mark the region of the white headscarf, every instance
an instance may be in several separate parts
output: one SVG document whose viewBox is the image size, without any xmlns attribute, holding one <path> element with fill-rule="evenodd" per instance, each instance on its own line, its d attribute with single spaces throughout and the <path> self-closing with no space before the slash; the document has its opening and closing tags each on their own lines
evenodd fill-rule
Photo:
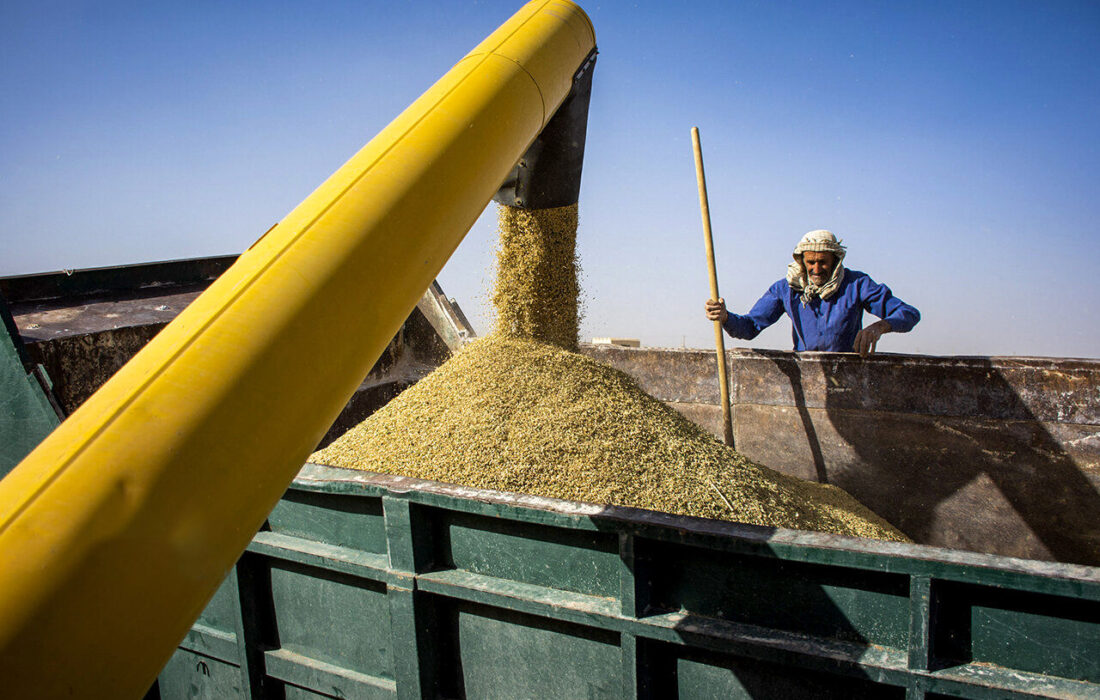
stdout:
<svg viewBox="0 0 1100 700">
<path fill-rule="evenodd" d="M 786 279 L 792 288 L 802 292 L 801 297 L 804 304 L 808 304 L 816 295 L 825 301 L 836 293 L 844 277 L 845 269 L 842 263 L 846 252 L 841 240 L 828 230 L 813 230 L 804 235 L 794 250 L 793 255 L 794 261 L 788 265 Z M 803 252 L 830 252 L 836 256 L 836 264 L 830 279 L 823 285 L 815 285 L 809 280 L 802 257 Z"/>
</svg>

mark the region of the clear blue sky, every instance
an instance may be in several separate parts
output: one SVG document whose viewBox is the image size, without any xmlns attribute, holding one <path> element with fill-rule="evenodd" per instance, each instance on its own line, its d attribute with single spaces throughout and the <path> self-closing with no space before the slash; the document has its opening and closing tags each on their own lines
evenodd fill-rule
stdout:
<svg viewBox="0 0 1100 700">
<path fill-rule="evenodd" d="M 586 317 L 581 336 L 631 336 L 651 346 L 709 347 L 714 332 L 701 313 L 707 286 L 689 129 L 702 129 L 722 293 L 734 309 L 746 310 L 784 270 L 794 243 L 808 229 L 829 228 L 846 240 L 849 267 L 865 271 L 921 310 L 925 319 L 910 334 L 884 337 L 879 350 L 939 354 L 1100 356 L 1096 255 L 1100 234 L 1100 2 L 690 2 L 586 2 L 599 44 L 582 192 L 580 242 Z M 94 2 L 3 3 L 0 15 L 0 275 L 240 252 L 283 216 L 480 40 L 521 6 L 519 2 Z M 492 204 L 439 277 L 446 292 L 458 299 L 480 331 L 487 330 L 495 219 Z M 752 343 L 727 344 L 790 349 L 789 321 L 783 320 Z"/>
</svg>

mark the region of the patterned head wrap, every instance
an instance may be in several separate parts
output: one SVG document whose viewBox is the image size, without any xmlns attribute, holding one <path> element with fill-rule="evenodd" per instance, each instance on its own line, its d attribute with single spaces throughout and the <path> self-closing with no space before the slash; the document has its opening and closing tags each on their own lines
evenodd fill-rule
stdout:
<svg viewBox="0 0 1100 700">
<path fill-rule="evenodd" d="M 842 263 L 846 253 L 846 249 L 832 232 L 825 230 L 813 230 L 804 235 L 793 251 L 794 262 L 789 264 L 786 279 L 793 289 L 801 291 L 803 304 L 808 304 L 816 295 L 825 301 L 836 293 L 844 277 L 845 270 Z M 835 254 L 836 264 L 830 279 L 824 284 L 819 286 L 814 284 L 809 280 L 802 258 L 804 252 L 827 252 Z"/>
</svg>

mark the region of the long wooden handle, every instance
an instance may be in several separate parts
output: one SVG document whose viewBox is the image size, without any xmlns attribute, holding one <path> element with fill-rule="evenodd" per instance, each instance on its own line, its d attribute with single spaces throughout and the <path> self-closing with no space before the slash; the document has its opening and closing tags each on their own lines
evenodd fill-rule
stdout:
<svg viewBox="0 0 1100 700">
<path fill-rule="evenodd" d="M 699 131 L 697 127 L 692 127 L 691 131 L 694 151 L 700 206 L 704 230 L 705 246 L 708 267 L 711 299 L 720 299 L 719 294 L 708 201 Z M 715 337 L 720 388 L 720 397 L 724 423 L 723 430 L 725 444 L 734 447 L 734 442 L 729 387 L 722 324 L 718 321 L 714 321 Z"/>
</svg>

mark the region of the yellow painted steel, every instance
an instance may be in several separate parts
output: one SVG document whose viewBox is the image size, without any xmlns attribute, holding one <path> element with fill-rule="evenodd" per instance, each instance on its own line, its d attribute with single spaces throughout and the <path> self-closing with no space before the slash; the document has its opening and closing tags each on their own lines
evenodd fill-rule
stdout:
<svg viewBox="0 0 1100 700">
<path fill-rule="evenodd" d="M 525 6 L 470 53 L 278 224 L 0 483 L 0 686 L 7 697 L 137 697 L 146 690 L 295 474 L 508 173 L 568 93 L 574 72 L 594 46 L 593 26 L 579 7 L 564 0 L 537 0 Z"/>
</svg>

